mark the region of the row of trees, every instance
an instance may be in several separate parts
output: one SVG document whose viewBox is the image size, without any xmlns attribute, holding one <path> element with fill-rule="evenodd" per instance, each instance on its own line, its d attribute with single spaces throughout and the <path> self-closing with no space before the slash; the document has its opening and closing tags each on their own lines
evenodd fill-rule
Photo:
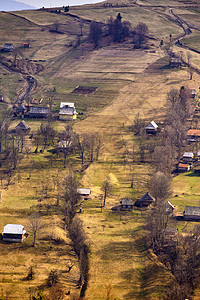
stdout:
<svg viewBox="0 0 200 300">
<path fill-rule="evenodd" d="M 134 45 L 134 48 L 138 49 L 142 47 L 145 43 L 147 38 L 148 30 L 148 29 L 147 25 L 141 22 L 136 26 L 137 27 L 132 28 L 130 22 L 126 21 L 122 21 L 122 17 L 120 13 L 119 12 L 117 16 L 114 20 L 112 17 L 108 20 L 106 24 L 100 23 L 101 22 L 92 21 L 90 25 L 89 39 L 94 43 L 95 48 L 97 47 L 101 38 L 107 36 L 111 37 L 112 41 L 115 42 L 119 43 L 123 42 L 126 38 L 132 37 L 132 41 Z"/>
<path fill-rule="evenodd" d="M 177 244 L 170 248 L 166 243 L 166 233 L 169 226 L 173 226 L 173 221 L 170 217 L 169 211 L 167 209 L 167 199 L 171 194 L 171 177 L 161 172 L 156 172 L 151 178 L 149 184 L 149 188 L 151 195 L 155 197 L 155 202 L 148 215 L 147 223 L 148 237 L 148 242 L 153 251 L 172 274 L 173 278 L 166 290 L 164 297 L 164 299 L 171 299 L 182 300 L 190 297 L 194 289 L 198 286 L 200 282 L 199 278 L 200 274 L 200 242 L 199 238 L 200 230 L 200 225 L 194 226 L 192 230 L 185 235 L 179 235 Z"/>
</svg>

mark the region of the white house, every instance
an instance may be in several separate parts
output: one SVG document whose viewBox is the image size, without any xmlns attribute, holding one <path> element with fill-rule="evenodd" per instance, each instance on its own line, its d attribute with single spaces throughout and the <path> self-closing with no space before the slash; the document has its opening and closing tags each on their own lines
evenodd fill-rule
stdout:
<svg viewBox="0 0 200 300">
<path fill-rule="evenodd" d="M 26 231 L 25 232 L 24 227 L 23 225 L 13 224 L 6 224 L 8 225 L 4 226 L 4 229 L 2 233 L 3 241 L 14 242 L 21 242 L 25 239 L 25 235 Z"/>
</svg>

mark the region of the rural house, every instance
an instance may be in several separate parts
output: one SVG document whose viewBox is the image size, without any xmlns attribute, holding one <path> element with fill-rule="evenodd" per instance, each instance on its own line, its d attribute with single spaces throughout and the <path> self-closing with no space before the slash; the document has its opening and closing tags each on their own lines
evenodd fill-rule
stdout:
<svg viewBox="0 0 200 300">
<path fill-rule="evenodd" d="M 7 224 L 4 228 L 4 229 L 2 233 L 3 241 L 14 242 L 21 242 L 25 239 L 25 235 L 26 231 L 25 232 L 24 227 L 23 225 L 13 224 Z"/>
<path fill-rule="evenodd" d="M 30 48 L 30 43 L 26 42 L 24 44 L 23 42 L 23 47 L 26 48 Z"/>
<path fill-rule="evenodd" d="M 24 121 L 21 121 L 15 128 L 16 133 L 18 131 L 24 132 L 24 133 L 29 131 L 30 129 L 29 125 L 23 120 Z"/>
<path fill-rule="evenodd" d="M 49 113 L 49 108 L 45 107 L 37 107 L 34 106 L 30 107 L 30 112 L 29 110 L 28 116 L 31 118 L 47 118 L 47 117 Z"/>
<path fill-rule="evenodd" d="M 82 196 L 89 196 L 91 193 L 91 189 L 89 188 L 77 188 L 77 192 Z"/>
<path fill-rule="evenodd" d="M 59 119 L 62 120 L 68 121 L 75 120 L 77 118 L 77 114 L 74 103 L 62 102 L 61 102 L 60 106 Z"/>
<path fill-rule="evenodd" d="M 20 114 L 24 114 L 26 110 L 26 108 L 23 104 L 21 105 L 17 108 L 17 113 Z"/>
<path fill-rule="evenodd" d="M 185 172 L 190 170 L 191 169 L 191 165 L 186 163 L 179 163 L 177 168 L 178 170 L 178 172 Z"/>
<path fill-rule="evenodd" d="M 185 206 L 185 209 L 183 213 L 183 218 L 186 220 L 196 221 L 198 220 L 199 222 L 200 218 L 200 207 L 192 206 Z"/>
<path fill-rule="evenodd" d="M 14 47 L 13 44 L 9 43 L 5 43 L 3 49 L 1 49 L 5 52 L 9 52 L 14 51 Z"/>
<path fill-rule="evenodd" d="M 155 199 L 147 192 L 147 193 L 140 198 L 141 199 L 136 200 L 135 204 L 134 205 L 138 207 L 146 207 L 153 203 L 154 201 L 155 203 Z"/>
<path fill-rule="evenodd" d="M 182 159 L 184 162 L 189 163 L 193 162 L 194 156 L 193 152 L 184 152 Z"/>
<path fill-rule="evenodd" d="M 158 129 L 158 125 L 153 121 L 151 121 L 145 128 L 147 134 L 156 134 Z"/>
<path fill-rule="evenodd" d="M 132 210 L 134 205 L 133 201 L 131 199 L 127 198 L 123 198 L 120 202 L 120 206 L 121 204 L 120 209 L 121 210 Z"/>
<path fill-rule="evenodd" d="M 173 214 L 174 208 L 175 208 L 170 201 L 167 201 L 166 206 L 166 212 L 170 214 Z"/>
<path fill-rule="evenodd" d="M 190 142 L 198 142 L 196 141 L 200 140 L 200 130 L 196 129 L 190 129 L 189 131 L 188 129 L 187 136 L 187 141 Z"/>
</svg>

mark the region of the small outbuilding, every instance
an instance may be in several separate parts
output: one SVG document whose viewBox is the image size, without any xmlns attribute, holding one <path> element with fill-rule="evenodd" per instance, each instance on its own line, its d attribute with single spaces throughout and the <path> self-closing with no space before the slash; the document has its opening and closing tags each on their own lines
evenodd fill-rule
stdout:
<svg viewBox="0 0 200 300">
<path fill-rule="evenodd" d="M 4 102 L 4 96 L 2 95 L 0 95 L 0 102 Z"/>
<path fill-rule="evenodd" d="M 200 140 L 200 130 L 196 129 L 190 129 L 189 131 L 188 129 L 187 136 L 187 140 L 189 143 L 192 142 L 196 142 Z"/>
<path fill-rule="evenodd" d="M 21 121 L 15 128 L 16 133 L 17 131 L 26 132 L 26 134 L 29 130 L 30 132 L 30 128 L 28 124 L 23 120 L 24 121 Z"/>
<path fill-rule="evenodd" d="M 186 220 L 196 221 L 200 221 L 200 207 L 194 206 L 185 206 L 185 209 L 183 213 L 183 218 Z"/>
<path fill-rule="evenodd" d="M 26 231 L 25 232 L 24 227 L 23 225 L 13 224 L 7 224 L 4 228 L 2 235 L 3 241 L 12 242 L 21 242 L 25 239 L 25 235 Z"/>
<path fill-rule="evenodd" d="M 91 195 L 91 189 L 89 188 L 77 188 L 77 192 L 81 195 L 79 196 L 87 197 L 85 198 L 89 197 L 90 193 Z"/>
<path fill-rule="evenodd" d="M 183 162 L 189 163 L 193 162 L 194 157 L 194 153 L 192 152 L 184 152 L 183 157 L 182 158 Z"/>
<path fill-rule="evenodd" d="M 179 163 L 177 168 L 178 170 L 178 172 L 186 172 L 190 170 L 191 168 L 191 164 L 183 163 Z"/>
<path fill-rule="evenodd" d="M 24 114 L 26 110 L 25 104 L 24 106 L 23 104 L 21 105 L 17 108 L 17 113 L 20 114 Z"/>
<path fill-rule="evenodd" d="M 147 134 L 156 134 L 158 129 L 158 125 L 153 121 L 151 121 L 145 128 Z"/>
<path fill-rule="evenodd" d="M 30 43 L 26 42 L 24 44 L 23 42 L 23 47 L 26 48 L 30 48 Z"/>
<path fill-rule="evenodd" d="M 132 210 L 134 205 L 133 201 L 131 199 L 127 198 L 123 198 L 120 202 L 120 210 Z"/>
<path fill-rule="evenodd" d="M 147 193 L 140 198 L 141 199 L 136 200 L 135 204 L 134 205 L 138 207 L 146 207 L 150 205 L 154 202 L 155 202 L 154 196 L 153 198 L 149 193 L 148 191 Z"/>
<path fill-rule="evenodd" d="M 9 43 L 5 43 L 3 49 L 1 49 L 5 52 L 9 52 L 14 51 L 15 48 L 14 48 L 13 44 Z"/>
</svg>

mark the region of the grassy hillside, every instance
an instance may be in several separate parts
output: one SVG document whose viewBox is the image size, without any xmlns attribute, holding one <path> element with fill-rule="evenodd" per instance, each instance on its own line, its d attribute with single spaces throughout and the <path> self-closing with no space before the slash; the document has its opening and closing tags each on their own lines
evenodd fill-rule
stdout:
<svg viewBox="0 0 200 300">
<path fill-rule="evenodd" d="M 37 88 L 30 96 L 38 99 L 43 98 L 42 105 L 47 105 L 49 93 L 55 87 L 56 91 L 53 103 L 53 110 L 58 112 L 60 101 L 74 102 L 78 111 L 83 113 L 73 125 L 75 132 L 98 132 L 102 134 L 104 143 L 104 150 L 98 162 L 92 163 L 84 172 L 79 175 L 80 185 L 91 188 L 92 192 L 90 200 L 83 200 L 83 213 L 78 215 L 83 221 L 91 244 L 89 285 L 86 294 L 86 299 L 158 299 L 162 296 L 165 286 L 171 278 L 170 274 L 146 246 L 143 237 L 147 234 L 143 228 L 148 210 L 135 208 L 132 212 L 112 212 L 111 208 L 118 204 L 123 197 L 130 197 L 134 201 L 146 193 L 148 180 L 153 171 L 151 164 L 144 164 L 139 162 L 137 138 L 128 130 L 138 113 L 146 122 L 153 121 L 162 122 L 165 115 L 166 94 L 173 88 L 179 88 L 183 85 L 198 90 L 199 84 L 199 74 L 195 73 L 190 81 L 187 68 L 170 69 L 168 56 L 159 46 L 161 38 L 168 42 L 170 34 L 177 35 L 183 31 L 179 26 L 165 17 L 161 8 L 154 10 L 136 6 L 115 8 L 101 8 L 97 5 L 92 7 L 74 8 L 69 11 L 86 19 L 94 19 L 98 21 L 104 21 L 120 12 L 124 20 L 130 21 L 133 27 L 139 22 L 146 22 L 153 39 L 149 50 L 134 50 L 130 43 L 120 44 L 111 44 L 93 51 L 93 45 L 86 43 L 89 27 L 88 22 L 84 23 L 80 46 L 75 46 L 80 29 L 77 18 L 68 15 L 51 13 L 44 11 L 23 11 L 12 14 L 0 13 L 0 32 L 3 37 L 2 42 L 11 42 L 19 49 L 23 58 L 42 64 L 45 70 L 33 76 L 37 79 Z M 1 228 L 8 223 L 27 224 L 30 211 L 39 207 L 45 221 L 48 226 L 39 237 L 37 247 L 33 248 L 31 235 L 21 244 L 0 244 L 1 256 L 0 286 L 10 299 L 28 299 L 31 292 L 43 285 L 51 269 L 58 269 L 65 292 L 71 291 L 71 295 L 77 295 L 76 285 L 79 275 L 77 259 L 72 249 L 71 243 L 64 231 L 63 216 L 60 212 L 58 217 L 55 210 L 57 191 L 54 185 L 55 178 L 62 180 L 66 173 L 61 157 L 53 156 L 50 152 L 52 145 L 43 153 L 35 154 L 30 139 L 26 139 L 31 150 L 21 162 L 17 171 L 13 176 L 10 187 L 1 186 L 0 221 Z M 170 200 L 176 207 L 176 214 L 182 213 L 185 204 L 199 205 L 199 179 L 192 172 L 174 177 L 173 182 L 174 197 Z M 0 67 L 0 93 L 4 94 L 9 105 L 25 84 L 23 76 Z M 112 193 L 107 199 L 105 208 L 101 211 L 102 194 L 101 185 L 108 174 L 114 187 Z M 92 95 L 76 95 L 71 92 L 79 85 L 99 87 Z M 48 196 L 42 203 L 38 202 L 38 192 L 42 187 L 43 182 L 48 183 L 49 189 Z M 81 169 L 80 159 L 77 154 L 68 159 L 69 167 L 76 171 Z M 34 134 L 40 125 L 40 120 L 26 120 Z M 30 266 L 34 267 L 36 275 L 33 281 L 25 281 Z M 55 120 L 52 126 L 59 131 L 63 130 L 66 124 Z M 145 1 L 141 4 L 167 4 L 163 1 L 153 1 Z M 20 45 L 26 41 L 30 41 L 31 47 L 24 50 Z M 51 32 L 58 21 L 61 33 Z M 65 272 L 71 261 L 75 264 L 70 273 Z M 29 176 L 33 159 L 35 163 L 31 177 L 27 180 Z M 15 119 L 11 123 L 10 128 L 14 128 L 19 121 Z M 181 231 L 184 227 L 186 222 L 181 222 L 177 225 Z M 181 1 L 169 1 L 169 5 L 178 5 Z M 13 54 L 1 54 L 9 59 L 13 59 Z M 196 46 L 195 34 L 189 40 Z M 200 60 L 197 53 L 193 58 L 193 63 Z M 57 243 L 55 235 L 62 239 L 61 245 Z M 129 150 L 129 157 L 124 160 L 124 153 Z M 133 164 L 131 154 L 134 147 L 135 151 Z M 130 187 L 132 175 L 134 179 L 133 189 Z M 71 297 L 65 294 L 66 300 Z M 181 51 L 177 46 L 176 51 Z"/>
</svg>

